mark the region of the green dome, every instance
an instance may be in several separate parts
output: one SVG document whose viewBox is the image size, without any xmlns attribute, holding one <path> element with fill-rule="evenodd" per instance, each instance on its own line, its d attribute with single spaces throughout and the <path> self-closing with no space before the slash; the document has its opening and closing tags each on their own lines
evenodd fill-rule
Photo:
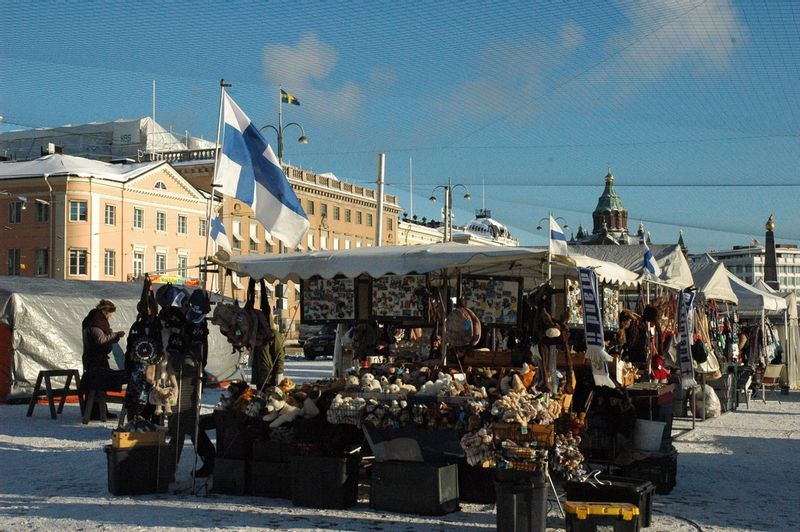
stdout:
<svg viewBox="0 0 800 532">
<path fill-rule="evenodd" d="M 594 212 L 597 213 L 602 212 L 623 211 L 624 207 L 620 198 L 615 191 L 613 186 L 614 178 L 610 170 L 605 178 L 605 187 L 603 192 L 598 201 L 597 206 Z"/>
</svg>

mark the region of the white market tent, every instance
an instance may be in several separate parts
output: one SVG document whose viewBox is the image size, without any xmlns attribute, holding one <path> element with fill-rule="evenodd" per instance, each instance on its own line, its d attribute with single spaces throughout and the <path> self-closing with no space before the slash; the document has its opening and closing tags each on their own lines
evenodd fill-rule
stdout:
<svg viewBox="0 0 800 532">
<path fill-rule="evenodd" d="M 728 275 L 728 271 L 723 264 L 719 262 L 713 263 L 707 263 L 697 262 L 690 265 L 691 273 L 699 293 L 707 300 L 712 300 L 731 303 L 737 306 L 739 300 L 731 285 Z"/>
<path fill-rule="evenodd" d="M 731 287 L 739 300 L 738 307 L 740 312 L 745 313 L 760 313 L 762 310 L 768 313 L 777 312 L 781 312 L 787 309 L 787 302 L 783 297 L 761 290 L 747 283 L 729 272 L 727 272 Z"/>
<path fill-rule="evenodd" d="M 445 271 L 447 274 L 496 275 L 523 277 L 526 288 L 533 288 L 544 280 L 547 267 L 547 251 L 540 248 L 469 245 L 454 243 L 438 243 L 428 245 L 408 246 L 366 247 L 344 250 L 327 250 L 275 255 L 246 255 L 233 257 L 228 261 L 216 261 L 243 276 L 270 281 L 297 281 L 314 277 L 330 278 L 340 275 L 350 278 L 366 275 L 375 278 L 387 275 L 421 274 Z M 576 266 L 594 267 L 600 281 L 634 287 L 639 284 L 638 275 L 615 264 L 579 255 L 567 258 L 554 257 L 552 267 L 554 273 L 574 272 Z"/>
<path fill-rule="evenodd" d="M 143 287 L 137 283 L 91 281 L 71 281 L 13 276 L 0 276 L 0 377 L 8 381 L 0 383 L 0 395 L 8 392 L 12 398 L 30 394 L 40 370 L 61 369 L 82 369 L 82 320 L 101 298 L 113 300 L 117 309 L 110 321 L 112 329 L 127 332 L 136 319 L 136 308 Z M 231 347 L 216 326 L 210 325 L 208 364 L 205 371 L 221 381 L 242 376 L 238 366 L 239 356 L 231 354 Z M 123 368 L 125 347 L 127 338 L 123 338 L 110 357 L 111 368 Z M 212 301 L 220 301 L 219 297 L 212 294 Z"/>
<path fill-rule="evenodd" d="M 692 286 L 694 282 L 689 265 L 679 245 L 654 245 L 648 246 L 662 271 L 656 282 L 678 290 Z M 599 260 L 616 264 L 629 271 L 641 273 L 643 270 L 645 245 L 578 245 L 570 247 L 570 253 L 576 252 Z"/>
</svg>

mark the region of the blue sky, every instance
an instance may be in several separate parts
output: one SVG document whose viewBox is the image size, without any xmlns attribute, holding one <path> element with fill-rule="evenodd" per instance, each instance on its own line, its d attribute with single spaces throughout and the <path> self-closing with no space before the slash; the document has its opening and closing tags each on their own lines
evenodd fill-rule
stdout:
<svg viewBox="0 0 800 532">
<path fill-rule="evenodd" d="M 214 139 L 220 77 L 233 84 L 230 94 L 257 124 L 276 124 L 279 86 L 300 98 L 301 107 L 284 108 L 284 120 L 302 123 L 310 144 L 295 144 L 296 128 L 287 128 L 284 159 L 292 164 L 364 184 L 375 181 L 378 152 L 387 153 L 387 191 L 398 195 L 403 208 L 410 209 L 409 173 L 413 164 L 414 214 L 430 217 L 440 215 L 441 204 L 427 201 L 435 185 L 446 183 L 448 177 L 471 188 L 472 201 L 455 198 L 456 223 L 466 223 L 483 203 L 525 244 L 544 244 L 544 234 L 534 228 L 550 210 L 572 226 L 588 225 L 610 163 L 634 232 L 641 219 L 657 244 L 676 242 L 680 228 L 692 253 L 763 240 L 764 222 L 774 212 L 778 242 L 800 244 L 800 219 L 797 196 L 800 179 L 800 1 L 659 0 L 623 2 L 578 0 L 561 2 L 122 2 L 40 3 L 5 1 L 0 25 L 0 131 L 150 116 L 153 79 L 157 84 L 156 121 L 174 131 Z"/>
</svg>

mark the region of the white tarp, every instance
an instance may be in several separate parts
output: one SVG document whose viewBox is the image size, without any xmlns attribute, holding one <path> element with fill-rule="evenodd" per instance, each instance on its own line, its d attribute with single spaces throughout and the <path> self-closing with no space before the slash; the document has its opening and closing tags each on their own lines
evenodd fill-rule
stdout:
<svg viewBox="0 0 800 532">
<path fill-rule="evenodd" d="M 688 263 L 679 245 L 654 245 L 648 246 L 662 271 L 657 282 L 678 290 L 692 286 L 694 282 Z M 627 270 L 642 273 L 645 249 L 644 245 L 578 245 L 569 247 L 571 253 L 576 252 L 596 259 L 617 264 Z"/>
<path fill-rule="evenodd" d="M 728 271 L 721 262 L 713 263 L 694 262 L 690 266 L 691 273 L 700 294 L 707 300 L 713 300 L 738 304 L 738 298 L 732 288 L 728 275 Z"/>
<path fill-rule="evenodd" d="M 731 287 L 735 293 L 739 301 L 738 306 L 740 312 L 747 313 L 752 313 L 764 311 L 769 312 L 783 311 L 787 309 L 787 304 L 785 298 L 758 289 L 750 285 L 729 272 L 727 272 Z"/>
<path fill-rule="evenodd" d="M 82 321 L 90 310 L 95 307 L 100 299 L 111 299 L 118 309 L 109 321 L 113 330 L 127 332 L 136 319 L 136 306 L 140 298 L 142 285 L 133 283 L 88 281 L 68 281 L 10 276 L 0 276 L 0 322 L 12 328 L 11 385 L 11 396 L 29 394 L 32 390 L 40 369 L 82 369 Z M 221 381 L 241 377 L 238 354 L 231 354 L 231 347 L 215 325 L 209 325 L 209 353 L 206 371 Z M 124 367 L 125 337 L 109 358 L 111 366 L 118 369 Z"/>
<path fill-rule="evenodd" d="M 546 274 L 547 251 L 542 249 L 526 247 L 507 247 L 468 245 L 453 243 L 438 243 L 429 245 L 409 246 L 365 247 L 346 250 L 324 250 L 285 254 L 247 255 L 234 257 L 220 263 L 242 276 L 271 281 L 298 281 L 316 276 L 330 278 L 340 275 L 350 278 L 366 275 L 375 278 L 390 274 L 401 275 L 412 273 L 421 274 L 445 270 L 449 273 L 514 276 L 524 278 L 526 287 L 531 288 L 542 282 Z M 552 265 L 553 275 L 566 272 L 575 273 L 575 264 L 597 268 L 598 274 L 604 282 L 636 285 L 636 274 L 612 264 L 577 255 L 573 260 L 557 258 Z"/>
</svg>

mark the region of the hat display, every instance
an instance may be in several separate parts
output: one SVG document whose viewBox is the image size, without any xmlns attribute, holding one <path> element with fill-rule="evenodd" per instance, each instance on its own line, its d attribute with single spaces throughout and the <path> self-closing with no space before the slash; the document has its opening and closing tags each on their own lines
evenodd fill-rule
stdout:
<svg viewBox="0 0 800 532">
<path fill-rule="evenodd" d="M 194 323 L 200 323 L 211 310 L 209 299 L 204 290 L 196 290 L 190 295 L 188 303 L 189 309 L 186 315 L 187 320 Z"/>
</svg>

